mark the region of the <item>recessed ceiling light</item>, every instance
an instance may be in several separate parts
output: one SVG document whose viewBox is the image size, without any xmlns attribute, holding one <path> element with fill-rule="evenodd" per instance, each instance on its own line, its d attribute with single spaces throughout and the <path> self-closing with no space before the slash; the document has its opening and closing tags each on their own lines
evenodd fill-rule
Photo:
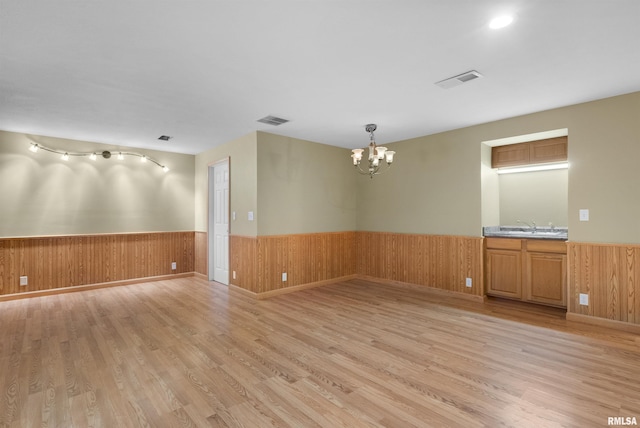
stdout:
<svg viewBox="0 0 640 428">
<path fill-rule="evenodd" d="M 514 20 L 513 16 L 509 15 L 505 15 L 494 18 L 490 21 L 489 26 L 492 29 L 499 29 L 507 26 L 511 24 Z"/>
</svg>

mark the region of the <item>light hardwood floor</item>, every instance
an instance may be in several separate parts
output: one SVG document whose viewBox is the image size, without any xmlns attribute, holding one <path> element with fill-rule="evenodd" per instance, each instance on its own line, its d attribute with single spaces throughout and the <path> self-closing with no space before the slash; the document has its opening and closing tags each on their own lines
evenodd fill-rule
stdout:
<svg viewBox="0 0 640 428">
<path fill-rule="evenodd" d="M 640 417 L 640 336 L 566 321 L 561 310 L 495 300 L 484 304 L 440 296 L 415 288 L 392 286 L 356 280 L 257 301 L 196 277 L 12 301 L 0 302 L 0 427 L 132 427 L 143 426 L 348 427 L 371 426 L 550 427 L 554 426 L 607 427 L 607 416 Z"/>
</svg>

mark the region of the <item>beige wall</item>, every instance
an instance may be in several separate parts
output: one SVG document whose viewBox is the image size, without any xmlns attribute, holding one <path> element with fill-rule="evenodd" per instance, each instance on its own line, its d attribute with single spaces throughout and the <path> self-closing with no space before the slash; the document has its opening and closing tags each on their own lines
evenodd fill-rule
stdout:
<svg viewBox="0 0 640 428">
<path fill-rule="evenodd" d="M 495 169 L 491 169 L 492 148 L 482 143 L 481 148 L 481 191 L 482 195 L 481 206 L 481 222 L 482 226 L 496 226 L 501 224 L 500 217 L 500 194 L 499 177 Z"/>
<path fill-rule="evenodd" d="M 302 140 L 262 132 L 258 132 L 258 235 L 273 235 L 347 231 L 356 230 L 356 184 L 349 150 Z"/>
<path fill-rule="evenodd" d="M 620 96 L 498 121 L 386 145 L 397 152 L 393 171 L 384 176 L 358 180 L 358 203 L 357 224 L 359 230 L 464 235 L 480 236 L 482 215 L 481 198 L 481 142 L 491 140 L 557 129 L 568 128 L 569 139 L 568 212 L 569 235 L 571 240 L 586 242 L 640 243 L 640 198 L 636 196 L 640 175 L 640 92 Z M 578 220 L 578 211 L 582 208 L 590 208 L 591 220 L 583 223 Z"/>
<path fill-rule="evenodd" d="M 481 144 L 470 143 L 475 140 L 468 130 L 422 137 L 391 144 L 383 143 L 391 150 L 397 151 L 390 172 L 371 178 L 364 176 L 358 177 L 358 199 L 357 228 L 362 231 L 479 236 L 481 231 L 481 207 L 480 174 Z"/>
<path fill-rule="evenodd" d="M 568 170 L 556 170 L 507 174 L 499 175 L 500 225 L 518 225 L 518 220 L 529 223 L 535 222 L 537 226 L 547 226 L 551 223 L 556 226 L 566 227 L 568 223 Z"/>
<path fill-rule="evenodd" d="M 638 193 L 640 182 L 640 91 L 636 93 L 579 105 L 569 109 L 570 122 L 569 135 L 569 227 L 571 240 L 585 242 L 640 243 L 640 200 Z M 579 222 L 579 209 L 590 209 L 590 222 Z"/>
<path fill-rule="evenodd" d="M 236 212 L 236 220 L 231 220 L 230 233 L 235 235 L 250 236 L 257 236 L 259 215 L 257 208 L 257 133 L 254 132 L 196 155 L 195 166 L 195 231 L 207 231 L 208 171 L 208 165 L 229 158 L 230 172 L 230 210 Z M 255 221 L 248 221 L 248 211 L 253 211 L 255 215 Z"/>
<path fill-rule="evenodd" d="M 587 242 L 640 243 L 640 198 L 636 196 L 640 175 L 638 160 L 640 156 L 640 92 L 503 120 L 385 145 L 398 152 L 391 172 L 371 179 L 354 173 L 348 161 L 349 150 L 256 132 L 195 156 L 186 155 L 144 151 L 172 168 L 168 175 L 151 164 L 142 166 L 131 161 L 120 163 L 99 159 L 94 163 L 85 159 L 61 163 L 57 155 L 42 152 L 34 155 L 27 150 L 30 138 L 39 138 L 53 146 L 75 150 L 89 150 L 103 146 L 91 143 L 28 136 L 6 132 L 0 132 L 0 192 L 2 196 L 0 236 L 168 230 L 206 230 L 207 206 L 207 164 L 227 157 L 231 158 L 231 209 L 237 212 L 237 220 L 231 224 L 231 233 L 249 236 L 347 230 L 480 236 L 482 224 L 495 213 L 483 205 L 491 198 L 482 180 L 482 141 L 565 128 L 569 131 L 568 220 L 570 240 Z M 590 209 L 591 221 L 579 222 L 577 211 L 582 208 Z M 246 216 L 247 211 L 254 211 L 256 220 L 250 223 Z"/>
<path fill-rule="evenodd" d="M 194 156 L 85 142 L 36 136 L 0 131 L 0 237 L 163 231 L 194 230 L 193 194 Z M 166 174 L 153 163 L 141 164 L 137 158 L 128 157 L 123 161 L 99 157 L 95 162 L 85 157 L 73 157 L 67 162 L 61 160 L 60 155 L 43 151 L 34 154 L 28 150 L 32 141 L 54 149 L 82 152 L 110 150 L 134 151 L 151 157 L 172 169 Z"/>
<path fill-rule="evenodd" d="M 207 184 L 208 165 L 228 157 L 230 161 L 230 197 L 231 211 L 236 211 L 236 220 L 231 220 L 231 234 L 247 236 L 296 234 L 355 230 L 356 206 L 355 195 L 355 184 L 349 150 L 263 132 L 254 132 L 200 154 L 196 155 L 195 190 L 195 226 L 198 231 L 207 231 Z M 254 212 L 254 221 L 248 221 L 248 211 Z"/>
</svg>

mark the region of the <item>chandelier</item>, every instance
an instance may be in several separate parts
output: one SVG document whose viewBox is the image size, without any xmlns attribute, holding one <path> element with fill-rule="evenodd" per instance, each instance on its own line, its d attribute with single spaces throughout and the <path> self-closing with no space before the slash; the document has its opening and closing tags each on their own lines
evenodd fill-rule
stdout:
<svg viewBox="0 0 640 428">
<path fill-rule="evenodd" d="M 361 163 L 365 149 L 353 149 L 352 153 L 353 164 L 358 172 L 364 175 L 369 175 L 371 179 L 375 175 L 376 175 L 386 172 L 391 165 L 392 164 L 395 153 L 394 151 L 390 151 L 385 147 L 377 146 L 374 139 L 374 132 L 378 127 L 374 124 L 369 124 L 365 126 L 366 133 L 367 131 L 370 135 L 370 142 L 368 148 L 368 166 L 365 170 L 361 167 Z M 381 170 L 382 162 L 386 162 L 387 167 Z"/>
</svg>

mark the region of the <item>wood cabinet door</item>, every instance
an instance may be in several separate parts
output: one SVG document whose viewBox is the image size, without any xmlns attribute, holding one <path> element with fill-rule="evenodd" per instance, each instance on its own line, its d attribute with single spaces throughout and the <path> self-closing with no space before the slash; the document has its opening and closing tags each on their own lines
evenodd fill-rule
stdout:
<svg viewBox="0 0 640 428">
<path fill-rule="evenodd" d="M 549 139 L 536 141 L 530 143 L 530 148 L 529 163 L 543 163 L 565 161 L 568 159 L 568 141 L 567 137 L 558 137 Z"/>
<path fill-rule="evenodd" d="M 526 264 L 527 268 L 526 277 L 526 294 L 525 299 L 532 302 L 542 303 L 557 306 L 566 307 L 566 255 L 560 254 L 526 252 L 527 261 Z"/>
<path fill-rule="evenodd" d="M 509 145 L 493 147 L 492 150 L 492 168 L 524 165 L 529 163 L 530 149 L 529 143 L 518 143 Z"/>
<path fill-rule="evenodd" d="M 520 299 L 522 298 L 522 255 L 521 251 L 504 250 L 486 250 L 487 260 L 487 269 L 486 276 L 487 288 L 486 292 L 491 295 L 505 297 Z"/>
</svg>

